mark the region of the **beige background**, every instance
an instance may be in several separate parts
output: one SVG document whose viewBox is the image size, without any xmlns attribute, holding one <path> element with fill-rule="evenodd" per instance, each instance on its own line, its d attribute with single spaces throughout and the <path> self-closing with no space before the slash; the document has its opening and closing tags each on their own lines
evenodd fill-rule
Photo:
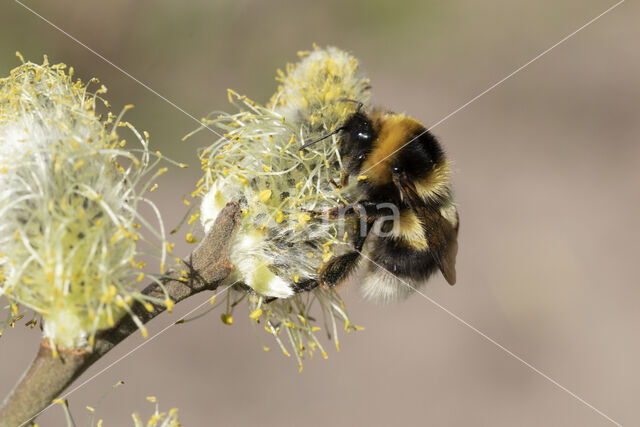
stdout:
<svg viewBox="0 0 640 427">
<path fill-rule="evenodd" d="M 630 0 L 433 130 L 455 162 L 455 185 L 462 218 L 457 286 L 451 288 L 438 276 L 424 293 L 624 425 L 639 425 L 640 374 L 638 256 L 640 252 L 640 143 L 640 69 L 638 5 Z M 28 1 L 29 6 L 198 118 L 215 109 L 227 109 L 225 88 L 230 87 L 265 102 L 275 88 L 274 71 L 313 43 L 338 45 L 356 54 L 372 80 L 376 103 L 433 124 L 615 3 L 601 0 L 527 1 L 486 0 L 424 1 L 245 1 L 62 1 Z M 362 301 L 354 288 L 345 295 L 352 318 L 367 330 L 341 339 L 342 352 L 330 348 L 328 360 L 307 361 L 303 374 L 280 352 L 263 353 L 244 315 L 230 328 L 219 322 L 219 312 L 165 332 L 70 396 L 71 408 L 81 426 L 87 421 L 87 410 L 117 380 L 127 382 L 104 401 L 98 412 L 110 427 L 127 424 L 134 409 L 148 415 L 152 407 L 144 396 L 157 395 L 163 408 L 179 407 L 184 425 L 311 425 L 590 426 L 609 425 L 608 421 L 419 295 L 399 304 L 381 308 Z M 14 2 L 6 0 L 0 10 L 0 75 L 17 65 L 14 50 L 35 61 L 45 53 L 53 60 L 73 65 L 81 77 L 99 76 L 107 86 L 115 112 L 130 102 L 136 106 L 127 119 L 151 133 L 153 145 L 175 159 L 197 165 L 193 149 L 208 142 L 206 134 L 188 144 L 179 141 L 196 123 Z M 20 326 L 0 338 L 0 395 L 5 395 L 28 364 L 39 342 L 38 334 Z M 172 227 L 185 211 L 180 196 L 189 191 L 199 175 L 196 167 L 171 172 L 156 195 Z M 202 294 L 177 306 L 174 314 L 153 320 L 150 333 L 158 332 L 209 297 Z M 85 380 L 142 342 L 139 335 L 130 338 L 86 373 Z M 65 425 L 60 407 L 53 407 L 39 419 L 43 426 Z M 180 241 L 178 254 L 190 249 Z"/>
</svg>

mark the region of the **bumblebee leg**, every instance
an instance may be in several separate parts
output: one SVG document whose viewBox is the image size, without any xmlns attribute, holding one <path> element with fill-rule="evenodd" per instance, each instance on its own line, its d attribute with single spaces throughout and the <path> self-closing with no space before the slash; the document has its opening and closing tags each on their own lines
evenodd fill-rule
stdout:
<svg viewBox="0 0 640 427">
<path fill-rule="evenodd" d="M 357 252 L 362 252 L 366 239 L 374 224 L 375 224 L 375 220 L 370 220 L 366 222 L 366 228 L 363 233 L 360 222 L 358 225 L 358 231 L 357 229 L 358 235 L 356 240 L 354 243 L 354 247 Z"/>
<path fill-rule="evenodd" d="M 340 186 L 342 188 L 347 186 L 349 182 L 349 174 L 343 172 L 341 178 Z"/>
<path fill-rule="evenodd" d="M 326 212 L 313 210 L 302 208 L 298 209 L 302 212 L 304 212 L 309 214 L 313 216 L 322 216 L 326 215 Z"/>
<path fill-rule="evenodd" d="M 354 271 L 357 266 L 360 259 L 360 255 L 367 237 L 375 221 L 368 221 L 365 226 L 367 229 L 363 230 L 358 222 L 357 239 L 354 243 L 355 250 L 333 258 L 325 265 L 320 274 L 319 281 L 322 285 L 332 288 L 340 284 L 348 275 Z"/>
<path fill-rule="evenodd" d="M 291 287 L 294 293 L 299 293 L 314 290 L 318 285 L 318 281 L 313 279 L 307 279 L 299 282 L 291 284 Z M 264 304 L 268 304 L 280 298 L 277 297 L 269 297 L 264 300 Z"/>
<path fill-rule="evenodd" d="M 358 263 L 360 256 L 360 252 L 353 251 L 333 258 L 323 267 L 320 273 L 319 281 L 321 285 L 332 288 L 339 284 L 354 270 Z"/>
<path fill-rule="evenodd" d="M 372 221 L 383 216 L 393 215 L 394 211 L 388 205 L 390 204 L 381 204 L 367 200 L 361 200 L 359 202 L 347 205 L 343 205 L 328 209 L 325 213 L 329 219 L 335 219 L 355 217 L 365 218 L 369 221 Z"/>
<path fill-rule="evenodd" d="M 295 293 L 298 293 L 312 290 L 318 286 L 318 281 L 313 279 L 307 279 L 291 285 L 292 288 Z"/>
</svg>

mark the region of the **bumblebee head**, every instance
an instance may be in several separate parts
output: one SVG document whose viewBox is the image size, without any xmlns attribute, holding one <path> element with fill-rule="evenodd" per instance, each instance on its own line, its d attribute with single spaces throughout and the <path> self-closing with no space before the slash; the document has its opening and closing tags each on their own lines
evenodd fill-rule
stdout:
<svg viewBox="0 0 640 427">
<path fill-rule="evenodd" d="M 361 104 L 357 111 L 347 119 L 343 125 L 332 132 L 320 138 L 304 144 L 300 149 L 304 149 L 337 133 L 340 134 L 339 151 L 346 160 L 346 174 L 358 177 L 358 184 L 371 200 L 403 201 L 407 204 L 434 201 L 441 201 L 450 197 L 449 180 L 449 165 L 442 149 L 435 137 L 418 121 L 405 115 L 374 110 L 370 115 L 360 110 Z"/>
<path fill-rule="evenodd" d="M 442 149 L 434 136 L 429 132 L 416 120 L 405 115 L 382 112 L 374 112 L 369 116 L 359 111 L 347 120 L 341 130 L 341 152 L 347 159 L 347 172 L 351 175 L 358 175 L 359 184 L 372 199 L 394 196 L 407 202 L 432 199 L 439 195 L 444 195 L 449 183 L 448 165 Z"/>
</svg>

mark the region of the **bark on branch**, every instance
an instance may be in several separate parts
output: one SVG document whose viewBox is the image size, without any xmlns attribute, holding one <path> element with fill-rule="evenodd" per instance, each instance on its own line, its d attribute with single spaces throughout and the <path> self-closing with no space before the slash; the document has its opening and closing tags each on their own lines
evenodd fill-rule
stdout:
<svg viewBox="0 0 640 427">
<path fill-rule="evenodd" d="M 43 340 L 33 362 L 0 408 L 0 427 L 15 427 L 28 422 L 42 411 L 88 368 L 119 343 L 139 329 L 128 314 L 115 326 L 96 335 L 94 349 L 58 350 L 59 356 L 54 358 L 48 340 Z M 237 203 L 229 203 L 221 212 L 212 228 L 198 247 L 184 261 L 190 273 L 188 278 L 179 280 L 180 272 L 170 272 L 162 281 L 171 299 L 176 303 L 205 290 L 216 290 L 218 286 L 234 269 L 228 259 L 228 245 L 240 220 L 240 209 Z M 166 310 L 165 306 L 155 305 L 152 312 L 147 311 L 141 304 L 137 303 L 132 306 L 133 311 L 144 324 Z M 141 293 L 164 300 L 165 296 L 159 285 L 154 283 L 146 287 Z"/>
</svg>

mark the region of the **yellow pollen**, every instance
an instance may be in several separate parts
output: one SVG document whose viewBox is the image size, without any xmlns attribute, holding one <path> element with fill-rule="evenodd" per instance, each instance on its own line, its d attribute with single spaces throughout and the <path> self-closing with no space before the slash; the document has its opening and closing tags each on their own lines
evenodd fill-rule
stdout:
<svg viewBox="0 0 640 427">
<path fill-rule="evenodd" d="M 272 191 L 268 189 L 267 189 L 259 192 L 258 196 L 263 202 L 267 202 L 271 197 L 272 193 Z"/>
<path fill-rule="evenodd" d="M 228 325 L 232 325 L 233 323 L 233 318 L 231 314 L 224 313 L 221 315 L 221 319 L 224 324 Z"/>
<path fill-rule="evenodd" d="M 300 225 L 303 225 L 311 219 L 310 215 L 306 213 L 299 213 L 297 217 L 297 219 Z"/>
</svg>

